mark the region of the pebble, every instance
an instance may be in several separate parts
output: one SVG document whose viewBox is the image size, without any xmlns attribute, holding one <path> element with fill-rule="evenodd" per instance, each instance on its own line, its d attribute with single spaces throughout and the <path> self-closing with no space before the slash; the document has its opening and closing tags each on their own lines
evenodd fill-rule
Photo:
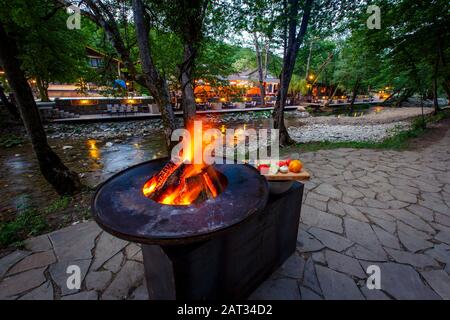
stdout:
<svg viewBox="0 0 450 320">
<path fill-rule="evenodd" d="M 398 130 L 404 130 L 410 127 L 410 118 L 418 115 L 421 108 L 400 108 L 396 109 L 386 109 L 379 114 L 369 114 L 359 117 L 341 117 L 329 116 L 311 117 L 308 112 L 300 111 L 294 111 L 286 112 L 286 119 L 299 125 L 291 126 L 288 123 L 290 136 L 299 143 L 327 141 L 379 141 L 391 136 Z M 49 139 L 100 139 L 111 140 L 118 144 L 128 137 L 150 136 L 162 134 L 163 123 L 161 119 L 150 119 L 145 120 L 122 122 L 110 122 L 79 124 L 71 124 L 51 123 L 46 126 Z M 205 120 L 217 127 L 233 123 L 249 123 L 254 120 L 271 119 L 271 111 L 262 111 L 254 112 L 250 111 L 243 113 L 213 114 L 204 115 Z M 182 125 L 182 118 L 177 118 L 178 126 Z M 63 146 L 64 151 L 71 146 Z M 426 110 L 427 114 L 433 110 Z"/>
<path fill-rule="evenodd" d="M 299 128 L 297 127 L 289 127 L 288 129 L 289 133 L 294 140 L 300 143 L 315 142 L 328 141 L 332 142 L 341 141 L 380 141 L 392 136 L 397 132 L 403 130 L 410 128 L 410 124 L 407 120 L 402 122 L 379 124 L 355 125 L 343 125 L 317 124 L 307 125 Z"/>
</svg>

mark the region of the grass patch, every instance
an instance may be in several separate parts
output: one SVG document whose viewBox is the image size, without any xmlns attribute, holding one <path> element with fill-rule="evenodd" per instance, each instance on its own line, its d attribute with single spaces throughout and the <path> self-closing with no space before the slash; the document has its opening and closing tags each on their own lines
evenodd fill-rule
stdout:
<svg viewBox="0 0 450 320">
<path fill-rule="evenodd" d="M 410 129 L 395 132 L 392 136 L 382 141 L 355 141 L 333 142 L 329 141 L 301 144 L 297 144 L 296 147 L 297 148 L 304 152 L 321 150 L 326 149 L 351 148 L 358 149 L 382 149 L 403 150 L 409 147 L 410 139 L 419 137 L 425 133 L 427 124 L 435 123 L 450 117 L 450 112 L 446 110 L 435 115 L 425 116 L 422 120 L 422 116 L 413 120 Z"/>
<path fill-rule="evenodd" d="M 38 235 L 49 230 L 50 227 L 46 220 L 46 215 L 65 210 L 70 204 L 73 199 L 67 196 L 64 196 L 55 200 L 48 206 L 42 209 L 37 209 L 25 204 L 20 204 L 17 213 L 14 217 L 15 218 L 0 222 L 0 247 L 6 247 L 11 245 L 19 248 L 22 241 L 30 237 Z"/>
<path fill-rule="evenodd" d="M 71 201 L 71 198 L 67 196 L 64 196 L 55 200 L 48 206 L 44 209 L 44 213 L 47 214 L 66 209 L 69 205 Z"/>
<path fill-rule="evenodd" d="M 36 209 L 32 208 L 26 208 L 19 211 L 17 215 L 13 220 L 5 222 L 0 223 L 0 246 L 16 245 L 20 245 L 21 241 L 27 238 L 32 236 L 37 235 L 45 231 L 49 227 L 45 220 L 42 216 Z"/>
<path fill-rule="evenodd" d="M 327 141 L 314 143 L 300 144 L 296 145 L 304 152 L 311 151 L 316 151 L 324 149 L 350 148 L 359 149 L 391 149 L 398 150 L 405 149 L 408 145 L 408 139 L 420 136 L 424 130 L 420 129 L 421 130 L 412 130 L 402 131 L 395 134 L 391 137 L 379 142 L 367 141 L 353 141 L 335 142 Z"/>
<path fill-rule="evenodd" d="M 24 143 L 24 140 L 22 138 L 12 134 L 7 134 L 0 137 L 0 146 L 6 148 L 10 148 L 20 144 Z"/>
</svg>

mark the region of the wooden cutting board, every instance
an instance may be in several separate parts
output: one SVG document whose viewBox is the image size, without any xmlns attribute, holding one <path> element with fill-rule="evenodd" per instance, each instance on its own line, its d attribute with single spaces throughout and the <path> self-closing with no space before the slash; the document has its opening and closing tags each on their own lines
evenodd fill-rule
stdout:
<svg viewBox="0 0 450 320">
<path fill-rule="evenodd" d="M 306 181 L 310 179 L 310 175 L 307 171 L 303 170 L 299 173 L 292 173 L 294 172 L 282 173 L 278 172 L 277 174 L 263 174 L 269 182 L 270 181 L 293 181 L 291 180 L 300 181 Z"/>
</svg>

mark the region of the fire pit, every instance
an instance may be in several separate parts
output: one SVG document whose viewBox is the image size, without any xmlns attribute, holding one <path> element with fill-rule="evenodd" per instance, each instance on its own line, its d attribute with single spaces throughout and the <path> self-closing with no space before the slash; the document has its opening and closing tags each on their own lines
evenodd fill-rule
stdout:
<svg viewBox="0 0 450 320">
<path fill-rule="evenodd" d="M 203 177 L 203 186 L 211 185 L 211 189 L 204 187 L 190 201 L 180 200 L 176 202 L 164 200 L 168 193 L 153 200 L 148 186 L 168 166 L 168 159 L 159 159 L 140 164 L 122 171 L 101 184 L 93 197 L 92 210 L 96 222 L 106 231 L 120 238 L 142 244 L 147 285 L 150 299 L 186 299 L 245 298 L 281 264 L 295 249 L 303 189 L 303 185 L 296 182 L 287 193 L 269 196 L 267 180 L 252 166 L 239 164 L 214 165 L 206 169 L 209 177 Z"/>
</svg>

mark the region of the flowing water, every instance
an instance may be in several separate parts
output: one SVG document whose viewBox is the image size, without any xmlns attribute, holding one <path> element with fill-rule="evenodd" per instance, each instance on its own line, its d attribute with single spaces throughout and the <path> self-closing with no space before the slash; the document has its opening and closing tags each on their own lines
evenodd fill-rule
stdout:
<svg viewBox="0 0 450 320">
<path fill-rule="evenodd" d="M 108 139 L 50 139 L 49 143 L 69 168 L 81 174 L 83 184 L 94 187 L 115 173 L 132 165 L 145 161 L 166 156 L 162 133 L 156 130 L 149 135 L 145 136 L 138 136 L 139 134 L 117 141 L 115 137 Z M 0 206 L 0 213 L 5 210 L 15 209 L 23 205 L 45 206 L 58 197 L 56 193 L 41 175 L 30 143 L 10 148 L 0 148 L 0 185 L 1 189 Z M 272 126 L 271 119 L 265 118 L 245 121 L 245 123 L 237 121 L 227 124 L 226 128 L 268 128 Z M 286 126 L 298 126 L 298 119 L 286 117 Z M 225 125 L 218 125 L 218 129 L 225 129 Z M 120 126 L 118 130 L 116 123 L 114 130 L 120 132 Z M 88 131 L 85 137 L 89 137 Z M 113 142 L 112 147 L 109 143 Z"/>
<path fill-rule="evenodd" d="M 162 134 L 155 131 L 152 135 L 141 137 L 137 136 L 118 141 L 114 138 L 101 140 L 95 139 L 81 139 L 73 140 L 67 139 L 49 140 L 49 143 L 69 168 L 81 174 L 83 184 L 94 187 L 115 173 L 128 167 L 145 161 L 166 156 L 166 151 Z M 58 197 L 56 193 L 41 175 L 35 156 L 30 144 L 26 144 L 9 148 L 0 148 L 0 185 L 1 189 L 0 206 L 0 212 L 28 205 L 39 206 L 45 206 Z M 264 123 L 256 124 L 245 124 L 249 127 L 262 128 Z M 243 127 L 243 125 L 237 125 L 233 127 Z"/>
</svg>

